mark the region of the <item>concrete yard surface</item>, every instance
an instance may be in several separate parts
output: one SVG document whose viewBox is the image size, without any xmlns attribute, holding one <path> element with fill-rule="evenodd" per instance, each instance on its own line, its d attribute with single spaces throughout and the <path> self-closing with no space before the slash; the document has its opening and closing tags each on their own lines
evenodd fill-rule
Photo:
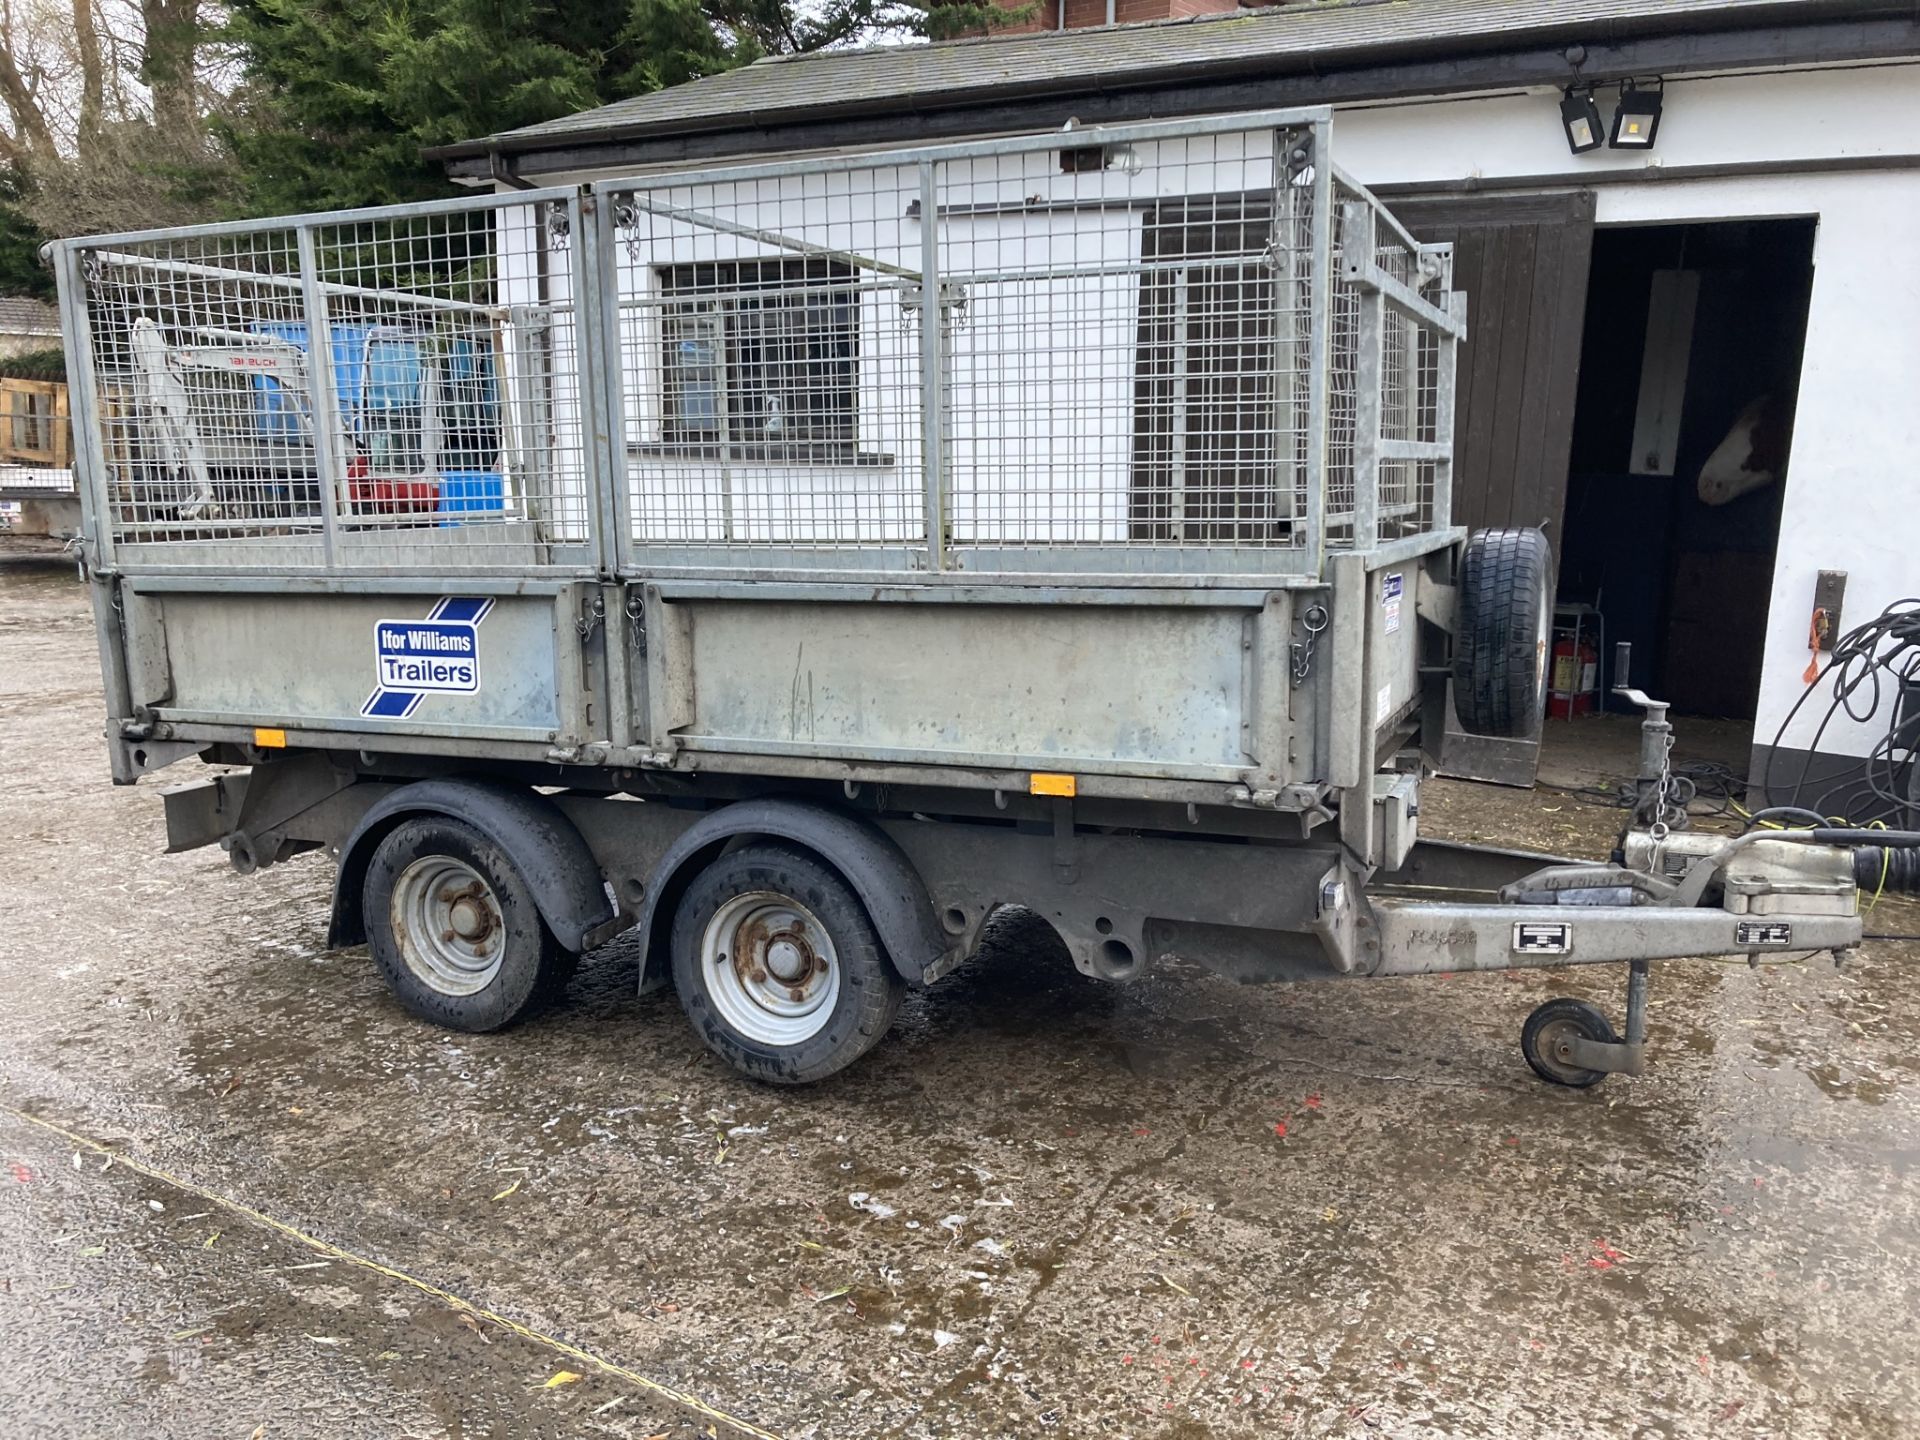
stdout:
<svg viewBox="0 0 1920 1440">
<path fill-rule="evenodd" d="M 1010 915 L 962 972 L 908 1001 L 894 1035 L 846 1074 L 807 1090 L 774 1090 L 736 1077 L 703 1049 L 669 991 L 638 999 L 630 939 L 588 957 L 562 1005 L 495 1037 L 456 1036 L 413 1021 L 387 996 L 365 952 L 324 949 L 331 869 L 316 856 L 241 878 L 216 849 L 165 857 L 159 791 L 195 766 L 122 790 L 108 783 L 91 611 L 70 567 L 0 562 L 0 1434 L 40 1437 L 825 1437 L 1902 1437 L 1920 1433 L 1920 1000 L 1910 943 L 1874 943 L 1838 971 L 1825 957 L 1767 968 L 1680 961 L 1654 967 L 1651 1073 L 1577 1093 L 1539 1084 L 1518 1053 L 1520 1022 L 1550 994 L 1582 994 L 1620 1015 L 1621 969 L 1243 989 L 1176 962 L 1123 989 L 1080 979 L 1043 925 Z M 1563 790 L 1511 791 L 1448 782 L 1432 785 L 1421 822 L 1439 833 L 1601 856 L 1621 815 Z M 1882 900 L 1870 930 L 1920 933 L 1920 906 Z"/>
</svg>

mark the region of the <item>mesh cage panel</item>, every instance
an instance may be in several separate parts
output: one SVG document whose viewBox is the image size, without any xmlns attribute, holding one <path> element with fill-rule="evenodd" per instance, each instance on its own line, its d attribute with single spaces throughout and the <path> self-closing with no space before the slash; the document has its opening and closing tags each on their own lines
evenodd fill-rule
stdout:
<svg viewBox="0 0 1920 1440">
<path fill-rule="evenodd" d="M 1322 550 L 1414 538 L 1446 523 L 1455 327 L 1447 318 L 1450 254 L 1411 241 L 1368 194 L 1332 168 L 1325 117 L 1278 112 L 604 181 L 592 187 L 65 243 L 63 282 L 77 291 L 96 505 L 117 564 L 163 568 L 457 572 L 830 569 L 1290 574 L 1317 572 Z"/>
<path fill-rule="evenodd" d="M 916 283 L 903 254 L 919 242 L 907 210 L 919 193 L 915 172 L 880 166 L 717 182 L 638 184 L 612 194 L 621 436 L 627 481 L 627 539 L 640 549 L 737 551 L 898 549 L 925 541 Z"/>
<path fill-rule="evenodd" d="M 666 564 L 699 552 L 837 552 L 935 548 L 978 570 L 1002 551 L 1303 550 L 1308 537 L 1314 216 L 1307 130 L 1271 127 L 1154 137 L 1145 126 L 1122 142 L 1080 143 L 1070 134 L 1039 148 L 953 147 L 921 157 L 629 181 L 607 187 L 616 222 L 621 410 L 627 482 L 627 536 L 639 557 Z"/>
<path fill-rule="evenodd" d="M 578 340 L 571 300 L 571 196 L 557 199 L 366 212 L 302 224 L 216 227 L 84 247 L 80 255 L 108 528 L 122 560 L 166 567 L 274 566 L 516 570 L 588 562 L 590 491 L 582 440 Z"/>
</svg>

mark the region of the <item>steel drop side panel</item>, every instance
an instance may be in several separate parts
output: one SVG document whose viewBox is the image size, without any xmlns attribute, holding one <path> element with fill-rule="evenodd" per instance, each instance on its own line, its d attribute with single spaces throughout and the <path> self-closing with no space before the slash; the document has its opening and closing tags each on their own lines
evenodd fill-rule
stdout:
<svg viewBox="0 0 1920 1440">
<path fill-rule="evenodd" d="M 118 591 L 133 714 L 184 737 L 204 727 L 289 730 L 293 742 L 354 749 L 394 734 L 515 747 L 579 746 L 599 736 L 579 623 L 598 587 L 561 582 L 497 589 L 482 584 L 334 589 L 278 581 L 235 586 L 178 578 L 137 577 L 121 580 Z M 430 632 L 442 643 L 472 638 L 471 675 L 431 677 L 419 683 L 380 668 L 382 629 Z M 426 665 L 435 652 L 416 646 Z"/>
<path fill-rule="evenodd" d="M 1184 786 L 1190 798 L 1216 803 L 1314 782 L 1329 772 L 1320 745 L 1332 704 L 1360 704 L 1363 730 L 1347 751 L 1370 771 L 1374 744 L 1406 721 L 1418 694 L 1412 600 L 1419 560 L 1364 574 L 1364 654 L 1320 644 L 1298 683 L 1299 609 L 1320 605 L 1340 628 L 1341 601 L 1319 589 L 1183 591 L 995 588 L 989 598 L 941 587 L 868 588 L 809 585 L 360 584 L 349 589 L 291 582 L 124 576 L 113 588 L 130 717 L 150 736 L 248 740 L 254 727 L 285 731 L 292 746 L 377 750 L 396 743 L 473 756 L 595 758 L 609 765 L 758 766 L 770 774 L 835 772 L 851 779 L 884 778 L 889 766 L 935 767 L 947 782 L 1000 787 L 1035 770 Z M 380 630 L 431 626 L 444 613 L 472 617 L 472 688 L 432 688 L 382 676 Z"/>
</svg>

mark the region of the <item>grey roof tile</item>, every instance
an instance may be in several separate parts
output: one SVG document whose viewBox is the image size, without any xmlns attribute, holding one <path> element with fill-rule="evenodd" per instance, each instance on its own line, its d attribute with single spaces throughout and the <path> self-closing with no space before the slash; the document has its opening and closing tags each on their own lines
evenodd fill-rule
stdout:
<svg viewBox="0 0 1920 1440">
<path fill-rule="evenodd" d="M 1299 73 L 1348 61 L 1370 62 L 1635 34 L 1672 33 L 1739 23 L 1787 22 L 1883 8 L 1858 0 L 1338 0 L 1179 20 L 912 45 L 888 45 L 765 59 L 750 66 L 433 152 L 445 156 L 724 128 L 778 124 L 797 117 L 877 109 L 906 111 L 1016 95 L 1068 90 L 1091 82 L 1256 71 L 1270 75 Z"/>
<path fill-rule="evenodd" d="M 57 335 L 59 331 L 59 316 L 55 307 L 44 301 L 32 298 L 0 296 L 0 333 Z"/>
</svg>

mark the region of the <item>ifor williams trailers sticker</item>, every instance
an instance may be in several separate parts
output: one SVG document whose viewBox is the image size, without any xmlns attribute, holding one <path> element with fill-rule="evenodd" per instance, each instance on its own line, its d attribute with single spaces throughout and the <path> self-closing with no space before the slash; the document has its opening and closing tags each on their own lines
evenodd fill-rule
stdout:
<svg viewBox="0 0 1920 1440">
<path fill-rule="evenodd" d="M 494 604 L 489 597 L 447 597 L 440 600 L 425 619 L 389 618 L 378 620 L 374 627 L 377 685 L 361 710 L 363 718 L 408 719 L 428 694 L 473 694 L 481 689 L 478 628 Z"/>
</svg>

